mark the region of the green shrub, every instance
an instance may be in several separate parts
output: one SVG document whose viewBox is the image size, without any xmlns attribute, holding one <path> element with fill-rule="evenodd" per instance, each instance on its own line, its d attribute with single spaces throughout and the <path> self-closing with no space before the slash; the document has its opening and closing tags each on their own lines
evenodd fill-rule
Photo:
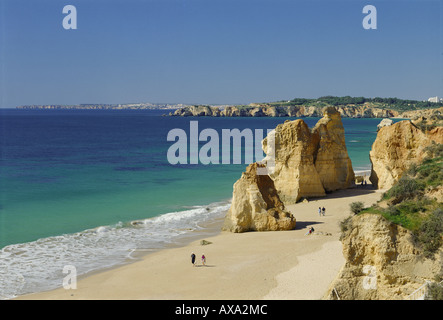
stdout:
<svg viewBox="0 0 443 320">
<path fill-rule="evenodd" d="M 400 212 L 407 214 L 412 214 L 423 211 L 426 211 L 427 207 L 431 205 L 432 205 L 433 202 L 428 198 L 425 196 L 420 197 L 422 198 L 404 201 L 398 204 L 397 207 Z"/>
<path fill-rule="evenodd" d="M 393 206 L 390 206 L 384 210 L 385 213 L 390 216 L 397 216 L 401 214 L 401 212 L 397 206 L 391 205 Z"/>
<path fill-rule="evenodd" d="M 443 300 L 443 285 L 441 284 L 436 283 L 432 283 L 428 285 L 427 292 L 425 296 L 425 300 Z"/>
<path fill-rule="evenodd" d="M 437 208 L 430 215 L 421 225 L 417 233 L 416 232 L 415 238 L 419 245 L 422 247 L 425 257 L 432 258 L 435 252 L 440 248 L 442 244 L 443 226 L 443 208 Z"/>
<path fill-rule="evenodd" d="M 357 214 L 361 212 L 364 208 L 364 203 L 362 202 L 352 202 L 350 205 L 350 209 L 352 213 Z"/>
<path fill-rule="evenodd" d="M 425 150 L 428 153 L 429 157 L 430 158 L 435 158 L 442 157 L 443 155 L 443 144 L 439 144 L 434 142 L 429 146 L 425 148 Z"/>
<path fill-rule="evenodd" d="M 350 216 L 340 221 L 339 224 L 340 230 L 342 234 L 341 233 L 340 240 L 341 240 L 345 233 L 350 230 L 352 229 L 352 217 Z"/>
<path fill-rule="evenodd" d="M 415 177 L 418 171 L 418 167 L 416 163 L 413 163 L 408 169 L 405 173 L 410 176 Z"/>
<path fill-rule="evenodd" d="M 431 174 L 433 170 L 432 171 L 432 167 L 428 166 L 424 167 L 422 167 L 418 172 L 418 178 L 422 178 L 422 179 L 426 178 Z"/>
<path fill-rule="evenodd" d="M 385 197 L 389 199 L 393 199 L 393 204 L 398 203 L 407 199 L 411 199 L 419 195 L 426 187 L 425 183 L 419 180 L 411 178 L 404 174 L 399 180 L 391 189 L 387 191 Z"/>
</svg>

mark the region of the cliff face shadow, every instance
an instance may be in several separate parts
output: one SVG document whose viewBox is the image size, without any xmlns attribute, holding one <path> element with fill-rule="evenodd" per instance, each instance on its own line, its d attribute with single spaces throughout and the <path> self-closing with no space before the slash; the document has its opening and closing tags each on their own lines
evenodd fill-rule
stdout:
<svg viewBox="0 0 443 320">
<path fill-rule="evenodd" d="M 352 197 L 361 195 L 365 195 L 377 192 L 377 188 L 376 190 L 372 185 L 368 185 L 364 186 L 357 185 L 354 187 L 350 187 L 352 188 L 338 190 L 330 192 L 327 193 L 326 196 L 322 197 L 308 199 L 312 201 L 314 200 L 339 198 Z"/>
<path fill-rule="evenodd" d="M 307 228 L 309 226 L 318 224 L 322 224 L 325 222 L 317 221 L 296 221 L 296 227 L 292 230 L 298 230 Z"/>
</svg>

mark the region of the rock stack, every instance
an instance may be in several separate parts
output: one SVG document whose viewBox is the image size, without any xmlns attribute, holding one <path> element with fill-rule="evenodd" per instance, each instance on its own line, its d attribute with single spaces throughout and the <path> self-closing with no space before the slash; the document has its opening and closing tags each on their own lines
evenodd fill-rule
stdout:
<svg viewBox="0 0 443 320">
<path fill-rule="evenodd" d="M 289 230 L 295 227 L 296 221 L 290 212 L 286 211 L 284 206 L 277 193 L 273 180 L 267 175 L 257 175 L 257 168 L 265 166 L 260 164 L 254 163 L 249 165 L 238 181 L 234 185 L 233 197 L 231 206 L 222 229 L 234 232 L 257 231 L 266 231 Z"/>
<path fill-rule="evenodd" d="M 328 107 L 323 110 L 323 117 L 311 130 L 303 120 L 288 121 L 277 126 L 263 141 L 263 150 L 267 155 L 262 164 L 255 163 L 249 166 L 244 174 L 234 185 L 232 205 L 225 219 L 225 225 L 223 229 L 235 232 L 241 232 L 251 230 L 286 230 L 295 228 L 295 220 L 291 213 L 286 211 L 284 205 L 295 203 L 302 198 L 318 197 L 324 196 L 326 192 L 348 188 L 354 185 L 354 174 L 351 161 L 348 155 L 345 143 L 344 131 L 340 114 L 334 107 Z M 256 175 L 259 167 L 266 167 L 269 175 Z"/>
</svg>

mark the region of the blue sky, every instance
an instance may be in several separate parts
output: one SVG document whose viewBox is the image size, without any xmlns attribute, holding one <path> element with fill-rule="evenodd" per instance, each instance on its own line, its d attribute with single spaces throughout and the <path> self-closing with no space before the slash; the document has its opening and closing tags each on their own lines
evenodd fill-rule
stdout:
<svg viewBox="0 0 443 320">
<path fill-rule="evenodd" d="M 296 97 L 314 98 L 326 95 L 379 97 L 395 97 L 421 100 L 433 96 L 443 96 L 443 2 L 438 0 L 395 1 L 271 0 L 14 0 L 0 0 L 1 107 L 34 104 L 122 103 L 149 102 L 219 104 L 242 104 L 289 99 Z M 377 8 L 377 30 L 366 30 L 362 27 L 363 7 L 369 3 Z M 75 5 L 77 12 L 77 30 L 65 30 L 62 26 L 64 5 Z"/>
</svg>

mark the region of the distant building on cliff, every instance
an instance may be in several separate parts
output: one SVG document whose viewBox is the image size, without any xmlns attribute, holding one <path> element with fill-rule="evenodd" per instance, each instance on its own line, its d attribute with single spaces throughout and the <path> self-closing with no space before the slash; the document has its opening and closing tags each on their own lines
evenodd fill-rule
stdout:
<svg viewBox="0 0 443 320">
<path fill-rule="evenodd" d="M 435 102 L 433 103 L 443 102 L 443 98 L 439 98 L 438 96 L 434 97 L 430 97 L 428 100 L 428 102 Z"/>
</svg>

